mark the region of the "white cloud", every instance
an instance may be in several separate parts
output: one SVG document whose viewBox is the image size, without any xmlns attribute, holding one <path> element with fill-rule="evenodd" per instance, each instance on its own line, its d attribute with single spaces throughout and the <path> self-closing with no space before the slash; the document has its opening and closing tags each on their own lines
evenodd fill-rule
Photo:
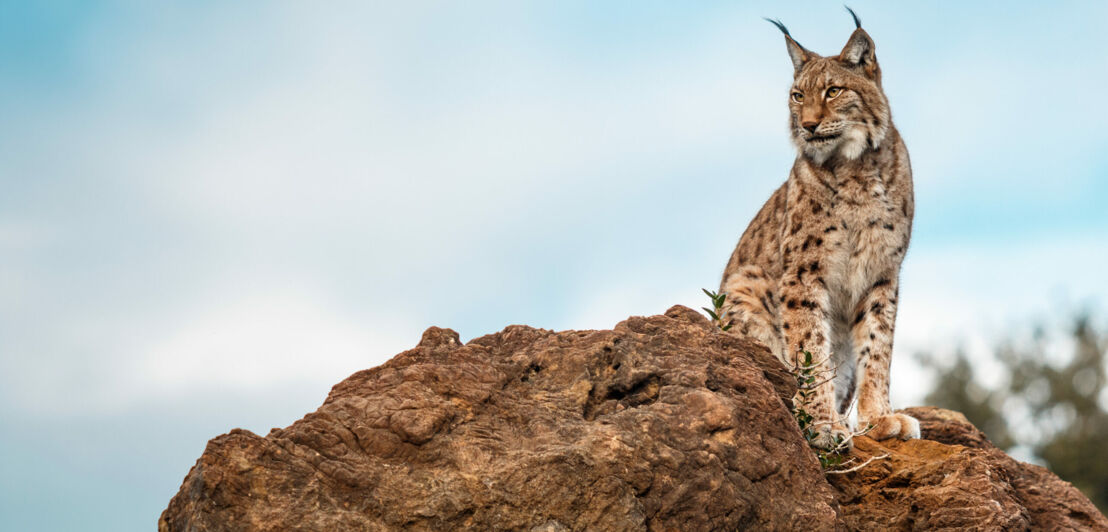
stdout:
<svg viewBox="0 0 1108 532">
<path fill-rule="evenodd" d="M 1042 324 L 1049 328 L 1064 326 L 1071 313 L 1084 305 L 1108 301 L 1108 284 L 1103 282 L 1103 264 L 1108 263 L 1108 236 L 1094 233 L 1023 241 L 1018 243 L 963 244 L 940 248 L 912 248 L 902 270 L 899 316 L 897 321 L 893 379 L 894 397 L 906 404 L 917 404 L 930 384 L 918 379 L 919 368 L 910 355 L 917 352 L 948 353 L 961 345 L 974 362 L 985 385 L 996 385 L 997 366 L 991 355 L 993 349 L 1002 339 L 1024 337 L 1033 325 Z M 1065 350 L 1064 342 L 1055 344 L 1055 348 Z"/>
<path fill-rule="evenodd" d="M 158 247 L 118 255 L 116 266 L 79 279 L 124 284 L 127 276 L 143 274 L 162 291 L 145 301 L 122 301 L 92 285 L 83 299 L 71 298 L 65 266 L 0 267 L 0 293 L 19 292 L 18 311 L 51 315 L 62 325 L 9 342 L 7 367 L 22 368 L 26 389 L 42 388 L 60 359 L 86 357 L 111 370 L 84 386 L 90 396 L 141 397 L 215 383 L 261 389 L 297 375 L 324 378 L 299 365 L 308 344 L 319 342 L 320 371 L 332 375 L 353 366 L 362 350 L 391 354 L 412 345 L 431 307 L 441 316 L 491 312 L 473 307 L 473 294 L 508 300 L 515 285 L 539 286 L 565 273 L 551 258 L 571 262 L 581 253 L 596 267 L 563 284 L 576 288 L 533 298 L 565 311 L 527 313 L 561 327 L 605 328 L 630 315 L 662 312 L 674 303 L 701 306 L 700 286 L 713 287 L 735 240 L 768 191 L 785 177 L 791 157 L 784 126 L 788 63 L 778 35 L 757 16 L 737 15 L 692 31 L 667 30 L 668 43 L 644 51 L 628 45 L 617 60 L 595 59 L 593 50 L 573 51 L 528 10 L 500 6 L 495 22 L 471 8 L 443 11 L 411 5 L 325 10 L 292 5 L 256 16 L 252 10 L 221 6 L 216 13 L 160 13 L 151 24 L 89 33 L 78 56 L 97 79 L 81 101 L 44 106 L 32 150 L 12 150 L 53 175 L 90 177 L 84 188 L 105 196 L 77 207 L 111 209 L 117 197 L 145 208 L 142 219 L 123 218 L 100 230 L 105 241 L 84 242 L 83 217 L 56 213 L 62 246 L 86 245 L 90 256 L 133 236 L 136 227 L 149 228 Z M 906 265 L 898 352 L 993 328 L 999 316 L 1026 316 L 1058 286 L 1102 297 L 1087 261 L 1105 259 L 1094 240 L 1059 244 L 913 249 Z M 938 54 L 917 64 L 926 80 L 893 96 L 898 121 L 917 122 L 911 142 L 919 186 L 948 192 L 959 164 L 1005 142 L 979 143 L 997 123 L 1010 129 L 1020 119 L 997 113 L 1024 96 L 1003 92 L 986 100 L 955 98 L 963 83 L 982 96 L 1000 66 L 979 69 L 980 58 Z M 639 229 L 625 218 L 689 217 L 691 230 L 725 232 L 718 256 L 665 260 L 679 229 L 647 253 L 613 237 L 599 242 L 619 249 L 573 249 L 571 231 L 590 231 L 594 210 L 608 205 L 619 214 L 606 221 L 613 236 Z M 706 159 L 740 161 L 734 177 L 701 181 L 714 206 L 680 206 L 684 213 L 633 211 L 622 200 L 641 190 L 660 196 L 685 185 L 686 172 Z M 406 332 L 397 338 L 373 332 L 380 315 Z M 262 272 L 274 285 L 234 286 L 246 272 Z M 550 253 L 532 239 L 553 235 L 566 249 Z M 519 316 L 499 314 L 482 322 L 515 322 Z M 307 295 L 284 286 L 319 286 Z M 157 258 L 162 253 L 185 258 L 179 264 Z M 128 367 L 125 387 L 112 371 Z M 68 156 L 53 157 L 55 137 Z M 1045 125 L 1057 129 L 1058 117 L 1045 117 Z M 989 103 L 988 111 L 958 110 Z M 602 198 L 583 207 L 582 195 Z M 143 377 L 159 383 L 144 391 Z M 1074 257 L 1061 266 L 1052 257 Z M 916 79 L 904 72 L 888 79 Z M 136 326 L 151 332 L 129 336 Z"/>
<path fill-rule="evenodd" d="M 1093 233 L 1029 239 L 1016 243 L 1007 242 L 962 244 L 943 248 L 911 249 L 902 271 L 901 336 L 906 345 L 921 347 L 933 343 L 935 339 L 956 337 L 961 332 L 991 335 L 1004 333 L 1027 319 L 1045 319 L 1051 324 L 1057 323 L 1055 313 L 1084 304 L 1108 300 L 1108 284 L 1103 282 L 1101 265 L 1108 261 L 1108 235 Z"/>
<path fill-rule="evenodd" d="M 292 383 L 334 384 L 354 371 L 379 365 L 395 354 L 414 345 L 418 338 L 411 327 L 378 317 L 355 320 L 322 301 L 300 294 L 268 294 L 232 301 L 214 308 L 200 309 L 195 317 L 182 323 L 166 338 L 156 343 L 135 360 L 136 366 L 128 370 L 137 388 L 130 392 L 136 395 L 184 395 L 194 388 L 221 387 L 246 391 L 256 391 L 282 387 Z"/>
<path fill-rule="evenodd" d="M 644 268 L 638 271 L 614 278 L 605 278 L 603 285 L 581 289 L 572 300 L 574 304 L 557 325 L 569 329 L 609 329 L 631 316 L 649 316 L 663 313 L 672 306 L 680 304 L 695 309 L 707 305 L 708 300 L 696 285 L 674 276 L 675 271 L 659 268 Z M 715 286 L 707 287 L 714 290 Z"/>
<path fill-rule="evenodd" d="M 28 413 L 67 414 L 126 412 L 150 403 L 173 404 L 201 397 L 226 396 L 233 402 L 244 393 L 261 396 L 317 390 L 321 397 L 331 386 L 356 371 L 376 366 L 417 343 L 423 324 L 409 323 L 401 317 L 352 309 L 317 292 L 290 287 L 285 283 L 262 283 L 263 293 L 247 287 L 223 286 L 217 297 L 203 297 L 186 309 L 161 309 L 149 316 L 113 313 L 102 316 L 68 317 L 64 335 L 48 343 L 24 341 L 10 346 L 1 362 L 5 368 L 3 395 L 5 406 Z"/>
</svg>

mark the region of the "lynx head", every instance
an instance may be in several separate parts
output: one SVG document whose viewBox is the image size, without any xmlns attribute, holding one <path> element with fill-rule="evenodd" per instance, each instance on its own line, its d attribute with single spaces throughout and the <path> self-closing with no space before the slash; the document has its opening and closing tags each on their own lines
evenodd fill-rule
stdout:
<svg viewBox="0 0 1108 532">
<path fill-rule="evenodd" d="M 835 159 L 856 159 L 868 150 L 878 148 L 885 137 L 891 122 L 887 99 L 881 86 L 881 71 L 876 59 L 874 42 L 862 28 L 857 16 L 848 8 L 857 27 L 839 55 L 823 57 L 807 50 L 792 38 L 785 26 L 778 21 L 770 20 L 784 33 L 788 52 L 794 66 L 794 81 L 789 94 L 790 128 L 793 139 L 801 153 L 820 165 Z"/>
</svg>

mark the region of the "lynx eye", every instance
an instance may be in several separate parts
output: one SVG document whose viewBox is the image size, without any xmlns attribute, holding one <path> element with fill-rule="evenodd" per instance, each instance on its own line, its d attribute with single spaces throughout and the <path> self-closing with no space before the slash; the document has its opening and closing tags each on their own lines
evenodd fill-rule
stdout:
<svg viewBox="0 0 1108 532">
<path fill-rule="evenodd" d="M 832 87 L 827 90 L 826 94 L 828 99 L 832 99 L 838 96 L 842 91 L 842 89 L 838 87 Z"/>
<path fill-rule="evenodd" d="M 802 93 L 798 92 L 793 92 L 791 95 L 791 99 L 795 102 L 799 103 L 803 102 L 804 96 Z"/>
</svg>

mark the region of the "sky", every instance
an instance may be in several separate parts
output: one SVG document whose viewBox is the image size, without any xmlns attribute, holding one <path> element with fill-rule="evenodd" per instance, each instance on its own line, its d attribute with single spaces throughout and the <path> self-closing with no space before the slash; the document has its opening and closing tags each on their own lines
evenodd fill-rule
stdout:
<svg viewBox="0 0 1108 532">
<path fill-rule="evenodd" d="M 465 341 L 519 323 L 556 330 L 609 328 L 630 315 L 656 315 L 674 304 L 701 307 L 748 221 L 787 175 L 795 155 L 786 126 L 791 67 L 780 32 L 761 17 L 780 18 L 802 44 L 820 54 L 838 53 L 854 26 L 837 2 L 628 2 L 0 2 L 0 530 L 150 530 L 209 439 L 239 426 L 263 435 L 319 407 L 333 383 L 415 345 L 426 326 L 453 327 Z M 886 3 L 851 2 L 874 40 L 895 122 L 912 154 L 917 207 L 912 244 L 903 267 L 892 381 L 894 407 L 917 405 L 927 388 L 912 353 L 964 344 L 980 351 L 1001 335 L 1088 308 L 1105 317 L 1108 221 L 1108 109 L 1101 94 L 1108 83 L 1108 4 L 1097 2 Z"/>
</svg>

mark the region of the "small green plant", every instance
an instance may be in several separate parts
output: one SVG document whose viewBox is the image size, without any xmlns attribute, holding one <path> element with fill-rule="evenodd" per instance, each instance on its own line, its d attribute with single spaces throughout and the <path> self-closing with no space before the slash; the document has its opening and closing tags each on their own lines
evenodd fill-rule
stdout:
<svg viewBox="0 0 1108 532">
<path fill-rule="evenodd" d="M 732 326 L 731 324 L 723 325 L 721 317 L 723 313 L 722 308 L 726 300 L 727 294 L 719 294 L 702 288 L 702 291 L 711 299 L 713 306 L 713 310 L 703 306 L 702 308 L 719 328 L 724 331 L 729 330 Z"/>
<path fill-rule="evenodd" d="M 806 409 L 814 393 L 815 388 L 824 382 L 817 382 L 818 374 L 817 363 L 813 361 L 812 354 L 806 350 L 801 352 L 801 359 L 791 368 L 798 388 L 793 410 L 793 414 L 804 437 L 816 454 L 823 469 L 828 470 L 839 466 L 843 461 L 842 452 L 848 449 L 849 440 L 838 435 L 834 442 L 835 446 L 830 450 L 826 450 L 813 445 L 819 434 L 819 428 L 813 417 Z"/>
<path fill-rule="evenodd" d="M 821 370 L 817 369 L 822 361 L 814 361 L 810 351 L 801 351 L 801 357 L 791 369 L 797 384 L 798 390 L 794 404 L 793 414 L 805 439 L 816 454 L 822 468 L 829 474 L 840 474 L 856 471 L 876 460 L 887 458 L 887 454 L 871 457 L 860 464 L 855 465 L 856 459 L 845 459 L 845 455 L 849 452 L 853 438 L 867 433 L 873 429 L 873 424 L 867 425 L 864 429 L 845 436 L 836 436 L 831 449 L 818 448 L 814 443 L 819 433 L 819 428 L 813 417 L 806 408 L 813 396 L 816 388 L 834 377 L 834 370 L 824 370 L 832 375 L 821 380 Z"/>
</svg>

